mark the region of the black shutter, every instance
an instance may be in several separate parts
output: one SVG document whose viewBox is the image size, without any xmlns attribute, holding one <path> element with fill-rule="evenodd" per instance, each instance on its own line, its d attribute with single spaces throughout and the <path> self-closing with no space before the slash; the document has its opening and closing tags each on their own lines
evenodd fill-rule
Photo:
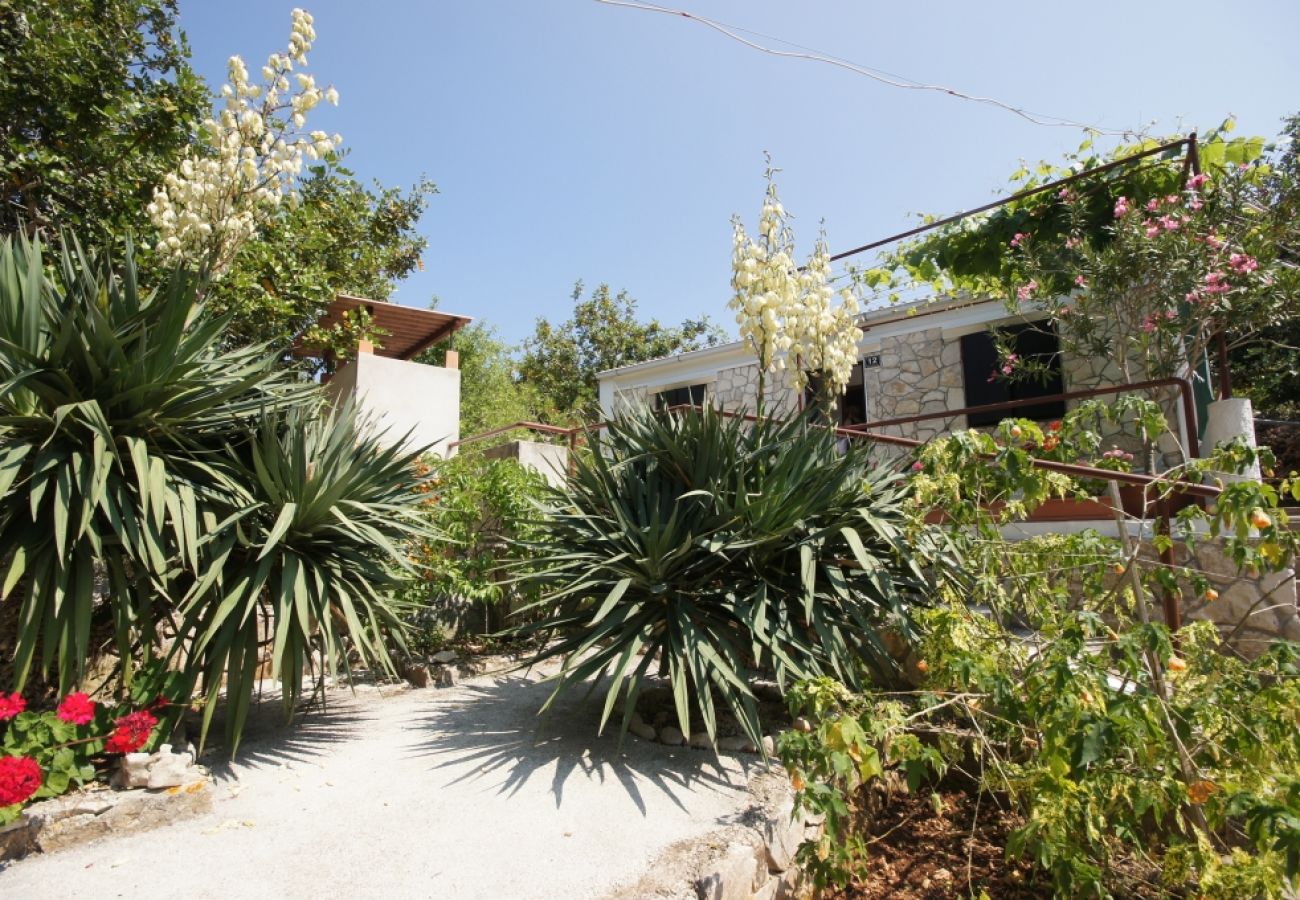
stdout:
<svg viewBox="0 0 1300 900">
<path fill-rule="evenodd" d="M 1048 368 L 1045 378 L 1030 378 L 1008 381 L 1000 377 L 1000 363 L 992 333 L 985 332 L 966 335 L 961 338 L 963 372 L 966 406 L 978 406 L 1059 394 L 1064 391 L 1060 365 L 1060 349 L 1058 335 L 1034 325 L 1001 330 L 1021 359 L 1038 361 Z M 1006 417 L 1040 420 L 1058 419 L 1065 414 L 1065 403 L 1061 400 L 1012 409 L 968 414 L 968 427 L 993 426 Z"/>
<path fill-rule="evenodd" d="M 961 350 L 966 407 L 971 407 L 1003 402 L 1011 399 L 1008 382 L 992 376 L 998 372 L 1000 364 L 992 334 L 986 332 L 961 336 Z M 968 414 L 968 427 L 977 427 L 996 424 L 1004 415 L 998 412 Z"/>
</svg>

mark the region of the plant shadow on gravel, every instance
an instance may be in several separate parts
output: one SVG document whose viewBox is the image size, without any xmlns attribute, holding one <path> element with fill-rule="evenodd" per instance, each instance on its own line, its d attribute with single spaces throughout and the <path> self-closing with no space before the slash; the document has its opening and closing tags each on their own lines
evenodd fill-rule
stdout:
<svg viewBox="0 0 1300 900">
<path fill-rule="evenodd" d="M 326 704 L 317 699 L 301 703 L 291 722 L 285 722 L 278 690 L 266 695 L 260 702 L 255 698 L 250 709 L 237 756 L 232 761 L 221 746 L 211 746 L 200 761 L 208 766 L 217 780 L 237 780 L 237 768 L 272 768 L 294 762 L 311 762 L 330 753 L 334 748 L 363 736 L 368 722 L 375 716 L 364 695 L 351 696 L 334 692 Z M 216 714 L 215 721 L 220 723 L 225 714 L 224 702 Z"/>
<path fill-rule="evenodd" d="M 643 817 L 648 811 L 641 791 L 648 785 L 663 792 L 677 808 L 687 811 L 680 796 L 693 792 L 742 789 L 763 767 L 757 756 L 723 756 L 721 761 L 710 751 L 662 745 L 627 736 L 621 747 L 612 727 L 602 736 L 596 734 L 601 711 L 596 690 L 585 698 L 575 691 L 552 706 L 549 716 L 539 720 L 535 712 L 552 691 L 553 683 L 515 675 L 482 685 L 465 685 L 445 703 L 435 705 L 408 727 L 426 734 L 413 748 L 417 754 L 454 754 L 452 759 L 436 764 L 442 769 L 474 764 L 472 771 L 455 776 L 451 783 L 461 783 L 503 770 L 506 774 L 498 793 L 515 795 L 536 774 L 553 769 L 551 788 L 557 809 L 562 805 L 566 783 L 574 776 L 621 784 Z"/>
</svg>

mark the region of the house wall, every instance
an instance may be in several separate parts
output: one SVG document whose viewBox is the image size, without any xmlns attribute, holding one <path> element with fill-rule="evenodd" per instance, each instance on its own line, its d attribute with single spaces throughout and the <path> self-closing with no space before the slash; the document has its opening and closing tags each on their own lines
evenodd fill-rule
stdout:
<svg viewBox="0 0 1300 900">
<path fill-rule="evenodd" d="M 400 444 L 411 450 L 426 446 L 439 455 L 448 456 L 448 445 L 459 439 L 460 371 L 360 352 L 357 357 L 338 370 L 326 388 L 337 404 L 352 399 L 359 417 L 385 446 Z"/>
</svg>

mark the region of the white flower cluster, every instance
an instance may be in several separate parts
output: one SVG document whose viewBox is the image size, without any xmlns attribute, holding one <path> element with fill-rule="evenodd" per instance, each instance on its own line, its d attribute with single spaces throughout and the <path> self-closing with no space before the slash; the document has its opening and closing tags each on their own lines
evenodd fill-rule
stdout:
<svg viewBox="0 0 1300 900">
<path fill-rule="evenodd" d="M 303 132 L 307 113 L 323 100 L 336 105 L 339 97 L 335 88 L 320 89 L 311 75 L 294 69 L 307 66 L 307 55 L 316 37 L 311 14 L 296 8 L 292 14 L 293 23 L 286 53 L 272 53 L 261 70 L 262 84 L 252 84 L 242 58 L 233 55 L 228 62 L 229 82 L 220 90 L 225 105 L 202 125 L 202 140 L 188 153 L 177 170 L 167 175 L 146 210 L 159 234 L 156 247 L 162 259 L 175 263 L 183 260 L 217 278 L 230 266 L 241 244 L 255 234 L 262 221 L 282 202 L 297 204 L 296 182 L 306 159 L 318 159 L 339 147 L 343 138 L 320 131 Z"/>
<path fill-rule="evenodd" d="M 735 220 L 732 286 L 735 292 L 728 306 L 735 311 L 742 339 L 748 341 L 756 352 L 761 372 L 771 372 L 791 368 L 798 388 L 805 386 L 808 372 L 819 372 L 833 397 L 846 388 L 856 361 L 860 332 L 855 322 L 860 307 L 849 289 L 839 290 L 840 305 L 835 305 L 836 292 L 830 285 L 830 255 L 823 235 L 816 244 L 813 255 L 802 269 L 795 267 L 793 234 L 769 171 L 766 196 L 759 223 L 760 238 L 750 239 L 739 220 Z"/>
</svg>

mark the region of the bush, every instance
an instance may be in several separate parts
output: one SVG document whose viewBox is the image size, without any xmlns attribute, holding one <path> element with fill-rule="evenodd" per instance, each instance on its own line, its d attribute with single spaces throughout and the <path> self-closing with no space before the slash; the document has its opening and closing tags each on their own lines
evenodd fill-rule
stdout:
<svg viewBox="0 0 1300 900">
<path fill-rule="evenodd" d="M 419 569 L 402 594 L 414 607 L 410 623 L 426 631 L 438 617 L 435 605 L 472 603 L 482 609 L 484 630 L 491 631 L 509 609 L 536 599 L 536 593 L 502 572 L 504 566 L 521 564 L 531 556 L 526 543 L 536 537 L 542 515 L 541 504 L 549 489 L 543 476 L 511 459 L 490 459 L 467 448 L 451 459 L 422 461 L 417 469 L 427 477 L 418 490 L 422 493 L 421 509 L 435 536 L 418 541 L 409 550 Z"/>
<path fill-rule="evenodd" d="M 643 682 L 653 668 L 671 681 L 679 723 L 687 733 L 693 704 L 711 737 L 717 735 L 716 695 L 753 741 L 761 741 L 762 727 L 750 683 L 762 674 L 773 674 L 780 685 L 828 672 L 859 688 L 872 678 L 892 681 L 898 670 L 877 633 L 886 626 L 908 631 L 913 606 L 923 601 L 934 576 L 924 566 L 939 561 L 939 575 L 951 572 L 932 531 L 906 525 L 907 490 L 896 475 L 871 465 L 863 449 L 837 455 L 833 434 L 804 420 L 748 424 L 710 410 L 663 414 L 640 409 L 611 422 L 596 452 L 581 457 L 565 491 L 557 497 L 535 545 L 538 555 L 525 579 L 544 593 L 532 609 L 542 618 L 519 631 L 556 639 L 533 659 L 564 658 L 555 693 L 603 673 L 612 675 L 606 698 L 602 729 L 621 692 L 625 698 L 621 729 L 625 732 Z"/>
</svg>

